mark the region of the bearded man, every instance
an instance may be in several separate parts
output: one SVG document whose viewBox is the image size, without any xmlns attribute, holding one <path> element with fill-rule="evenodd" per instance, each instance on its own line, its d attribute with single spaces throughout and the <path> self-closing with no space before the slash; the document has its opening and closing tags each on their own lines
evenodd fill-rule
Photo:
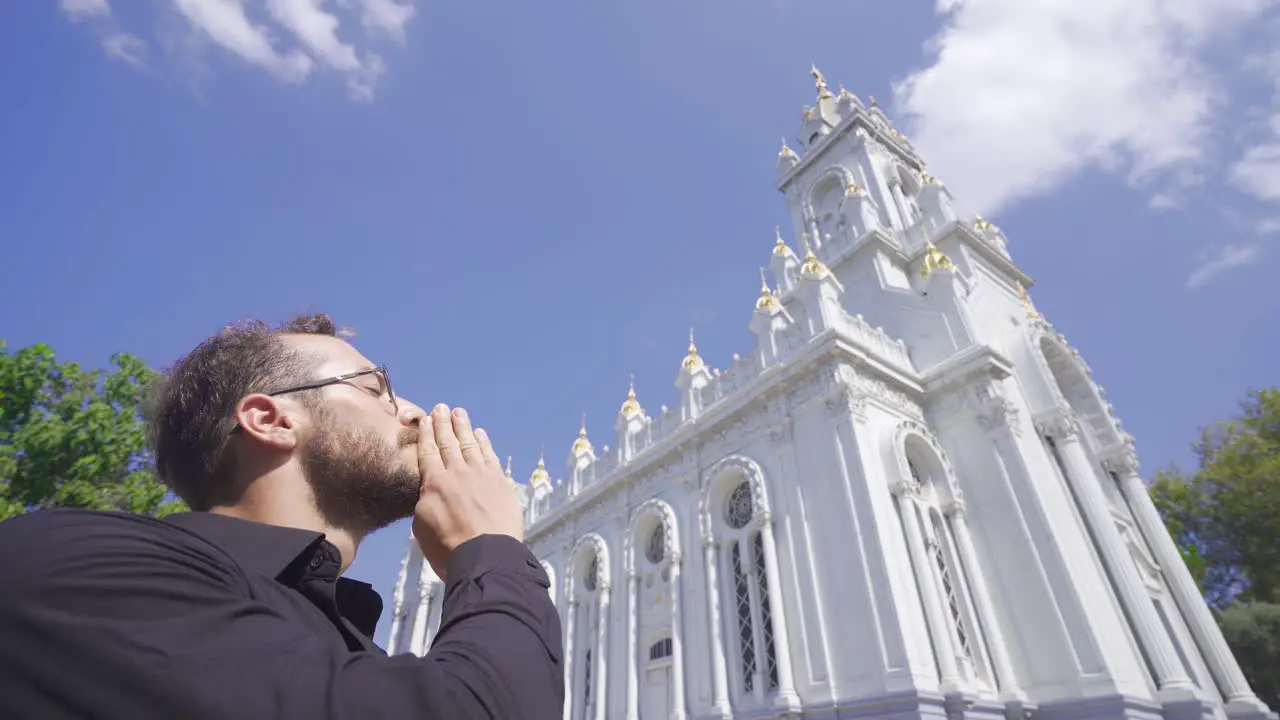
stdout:
<svg viewBox="0 0 1280 720">
<path fill-rule="evenodd" d="M 524 545 L 522 511 L 484 430 L 474 430 L 465 410 L 436 406 L 430 414 L 394 393 L 387 368 L 375 365 L 340 337 L 330 319 L 322 315 L 300 318 L 275 329 L 257 321 L 224 330 L 179 361 L 155 393 L 148 415 L 158 474 L 193 511 L 160 519 L 113 512 L 42 509 L 0 524 L 0 718 L 238 719 L 363 720 L 370 719 L 561 718 L 564 700 L 561 629 L 542 566 Z M 370 586 L 343 577 L 367 534 L 409 516 L 423 555 L 446 585 L 439 633 L 426 657 L 386 655 L 371 639 L 383 604 Z"/>
</svg>

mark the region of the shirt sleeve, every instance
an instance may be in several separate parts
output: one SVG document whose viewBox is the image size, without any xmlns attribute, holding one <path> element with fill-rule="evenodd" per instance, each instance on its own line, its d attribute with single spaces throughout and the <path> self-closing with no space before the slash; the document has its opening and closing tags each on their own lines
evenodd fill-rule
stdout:
<svg viewBox="0 0 1280 720">
<path fill-rule="evenodd" d="M 348 651 L 254 595 L 253 585 L 215 548 L 165 534 L 120 528 L 121 524 L 82 516 L 47 533 L 0 527 L 0 678 L 0 717 L 184 718 L 198 720 L 238 717 L 265 719 L 370 720 L 377 718 L 561 720 L 564 696 L 560 623 L 549 598 L 546 572 L 522 543 L 505 536 L 481 536 L 458 547 L 451 561 L 440 633 L 426 657 Z"/>
</svg>

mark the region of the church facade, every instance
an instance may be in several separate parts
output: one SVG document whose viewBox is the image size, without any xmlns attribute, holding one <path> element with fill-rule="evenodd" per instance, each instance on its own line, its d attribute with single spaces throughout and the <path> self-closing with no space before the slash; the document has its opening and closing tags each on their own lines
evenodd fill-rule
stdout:
<svg viewBox="0 0 1280 720">
<path fill-rule="evenodd" d="M 595 448 L 584 427 L 570 449 L 565 477 L 554 481 L 541 459 L 529 482 L 518 485 L 527 513 L 527 544 L 542 559 L 565 630 L 566 720 L 649 720 L 653 718 L 1240 718 L 1275 718 L 1251 690 L 1147 494 L 1133 446 L 1082 358 L 1033 306 L 1026 292 L 1031 280 L 1012 259 L 1001 231 L 986 220 L 956 216 L 949 193 L 875 103 L 831 88 L 814 68 L 817 99 L 804 113 L 798 153 L 782 143 L 777 184 L 789 208 L 791 245 L 778 230 L 749 323 L 757 344 L 723 371 L 710 369 L 692 342 L 677 371 L 678 407 L 645 410 L 632 386 L 615 419 L 616 446 Z M 395 591 L 389 652 L 425 653 L 438 626 L 443 588 L 411 540 Z"/>
</svg>

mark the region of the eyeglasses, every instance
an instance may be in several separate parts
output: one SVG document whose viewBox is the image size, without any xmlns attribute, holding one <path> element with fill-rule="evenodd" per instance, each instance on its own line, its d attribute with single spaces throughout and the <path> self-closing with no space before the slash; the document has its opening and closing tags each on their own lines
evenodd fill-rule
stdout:
<svg viewBox="0 0 1280 720">
<path fill-rule="evenodd" d="M 384 366 L 362 370 L 329 377 L 265 393 L 270 396 L 274 396 L 306 390 L 317 389 L 341 383 L 346 383 L 352 379 L 369 375 L 374 375 L 379 379 L 380 385 L 377 389 L 359 385 L 351 385 L 380 399 L 385 396 L 390 402 L 394 412 L 398 416 L 398 403 L 392 388 L 388 368 Z M 238 424 L 231 432 L 238 432 L 241 428 Z"/>
</svg>

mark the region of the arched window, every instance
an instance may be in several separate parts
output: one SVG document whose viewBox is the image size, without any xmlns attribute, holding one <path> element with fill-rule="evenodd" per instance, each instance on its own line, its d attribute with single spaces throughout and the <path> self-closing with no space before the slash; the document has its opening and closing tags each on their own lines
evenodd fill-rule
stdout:
<svg viewBox="0 0 1280 720">
<path fill-rule="evenodd" d="M 572 720 L 603 720 L 604 705 L 601 696 L 606 687 L 602 660 L 606 654 L 603 644 L 605 636 L 603 631 L 608 620 L 609 572 L 608 557 L 603 540 L 593 533 L 580 540 L 566 569 L 566 598 L 570 603 L 568 611 L 568 640 L 565 651 L 568 664 L 566 698 Z"/>
<path fill-rule="evenodd" d="M 721 548 L 731 591 L 727 596 L 733 598 L 732 615 L 736 631 L 730 635 L 736 639 L 740 690 L 743 695 L 774 692 L 778 689 L 779 680 L 768 577 L 761 536 L 755 511 L 750 482 L 744 478 L 729 492 L 723 507 L 724 523 L 730 531 Z"/>
<path fill-rule="evenodd" d="M 970 587 L 969 577 L 958 550 L 952 522 L 963 522 L 963 518 L 948 518 L 942 511 L 943 500 L 950 496 L 945 467 L 925 441 L 915 436 L 908 436 L 903 448 L 913 490 L 911 502 L 899 505 L 904 514 L 901 518 L 908 544 L 915 535 L 923 544 L 922 553 L 912 553 L 912 558 L 923 557 L 926 567 L 915 568 L 922 592 L 931 586 L 938 598 L 925 598 L 925 602 L 936 602 L 941 607 L 943 628 L 932 628 L 931 632 L 945 634 L 954 657 L 954 664 L 962 679 L 987 690 L 996 688 L 996 682 Z M 934 653 L 941 653 L 940 640 L 934 640 Z M 906 527 L 908 523 L 916 524 L 915 532 Z M 943 658 L 938 657 L 939 667 L 944 667 Z"/>
</svg>

